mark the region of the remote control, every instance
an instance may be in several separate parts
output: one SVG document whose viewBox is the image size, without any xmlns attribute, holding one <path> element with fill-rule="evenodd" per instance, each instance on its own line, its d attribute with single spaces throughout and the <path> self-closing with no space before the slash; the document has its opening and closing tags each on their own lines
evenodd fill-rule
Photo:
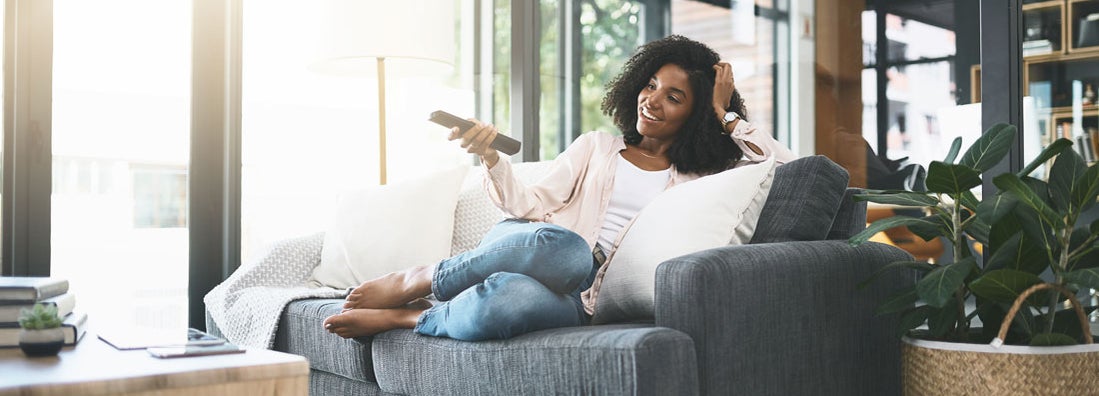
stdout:
<svg viewBox="0 0 1099 396">
<path fill-rule="evenodd" d="M 464 134 L 468 130 L 474 126 L 472 122 L 441 110 L 431 112 L 429 120 L 442 126 L 449 128 L 458 127 L 460 132 Z M 521 146 L 520 142 L 510 137 L 498 133 L 491 143 L 490 147 L 508 155 L 513 155 L 519 152 Z"/>
</svg>

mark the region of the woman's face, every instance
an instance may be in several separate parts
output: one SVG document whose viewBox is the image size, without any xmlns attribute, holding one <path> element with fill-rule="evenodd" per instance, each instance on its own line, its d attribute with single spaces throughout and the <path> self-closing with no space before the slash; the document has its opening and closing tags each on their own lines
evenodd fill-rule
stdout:
<svg viewBox="0 0 1099 396">
<path fill-rule="evenodd" d="M 666 64 L 657 71 L 638 95 L 638 118 L 636 126 L 639 133 L 645 137 L 663 139 L 670 138 L 677 134 L 691 114 L 694 98 L 687 72 L 677 65 L 673 64 Z"/>
</svg>

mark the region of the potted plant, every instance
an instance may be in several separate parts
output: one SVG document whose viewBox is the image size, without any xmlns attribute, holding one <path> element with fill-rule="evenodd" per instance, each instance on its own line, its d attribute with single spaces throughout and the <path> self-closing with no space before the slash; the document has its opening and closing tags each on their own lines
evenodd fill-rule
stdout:
<svg viewBox="0 0 1099 396">
<path fill-rule="evenodd" d="M 62 321 L 58 315 L 56 306 L 45 304 L 35 304 L 32 309 L 22 309 L 18 323 L 22 329 L 20 333 L 19 342 L 20 347 L 27 356 L 53 356 L 58 354 L 64 344 L 64 333 L 61 327 Z"/>
<path fill-rule="evenodd" d="M 1090 288 L 1099 288 L 1099 221 L 1078 225 L 1081 214 L 1095 205 L 1099 188 L 1099 166 L 1087 166 L 1065 138 L 1050 144 L 1020 172 L 996 175 L 993 180 L 1000 192 L 981 200 L 970 190 L 982 184 L 981 174 L 1000 162 L 1013 144 L 1016 127 L 1000 123 L 987 131 L 955 162 L 961 146 L 960 138 L 954 140 L 945 160 L 930 163 L 926 180 L 927 191 L 869 191 L 855 198 L 878 203 L 923 208 L 924 217 L 896 216 L 877 221 L 849 240 L 853 246 L 864 242 L 878 232 L 903 225 L 925 240 L 942 237 L 951 242 L 952 260 L 936 263 L 909 261 L 892 263 L 878 272 L 907 267 L 917 273 L 915 285 L 882 302 L 879 314 L 900 314 L 904 386 L 908 394 L 997 394 L 1027 392 L 1038 394 L 1070 393 L 1083 394 L 1099 390 L 1099 349 L 1092 341 L 1088 322 L 1076 296 Z M 1038 167 L 1054 159 L 1046 181 L 1030 176 Z M 988 260 L 982 260 L 977 249 L 989 249 Z"/>
</svg>

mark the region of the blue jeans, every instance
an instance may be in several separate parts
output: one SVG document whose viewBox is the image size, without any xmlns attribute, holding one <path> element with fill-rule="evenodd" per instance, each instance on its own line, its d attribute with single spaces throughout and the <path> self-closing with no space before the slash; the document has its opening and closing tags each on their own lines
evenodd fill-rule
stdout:
<svg viewBox="0 0 1099 396">
<path fill-rule="evenodd" d="M 507 219 L 494 226 L 474 249 L 444 260 L 437 265 L 433 275 L 432 288 L 435 298 L 441 302 L 421 315 L 414 331 L 420 334 L 470 341 L 503 339 L 538 330 L 587 324 L 591 319 L 584 311 L 580 293 L 590 287 L 597 269 L 593 264 L 592 254 L 585 240 L 577 234 L 558 225 L 514 219 Z"/>
</svg>

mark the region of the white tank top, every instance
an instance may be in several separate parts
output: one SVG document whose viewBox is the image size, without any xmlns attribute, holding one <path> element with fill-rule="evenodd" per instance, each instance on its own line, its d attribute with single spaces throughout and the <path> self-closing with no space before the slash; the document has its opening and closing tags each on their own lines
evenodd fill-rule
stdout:
<svg viewBox="0 0 1099 396">
<path fill-rule="evenodd" d="M 618 163 L 614 177 L 614 184 L 607 211 L 597 243 L 601 246 L 606 253 L 610 253 L 619 234 L 622 230 L 643 208 L 665 189 L 670 178 L 670 169 L 655 171 L 647 171 L 639 168 L 618 154 L 617 159 Z"/>
</svg>

